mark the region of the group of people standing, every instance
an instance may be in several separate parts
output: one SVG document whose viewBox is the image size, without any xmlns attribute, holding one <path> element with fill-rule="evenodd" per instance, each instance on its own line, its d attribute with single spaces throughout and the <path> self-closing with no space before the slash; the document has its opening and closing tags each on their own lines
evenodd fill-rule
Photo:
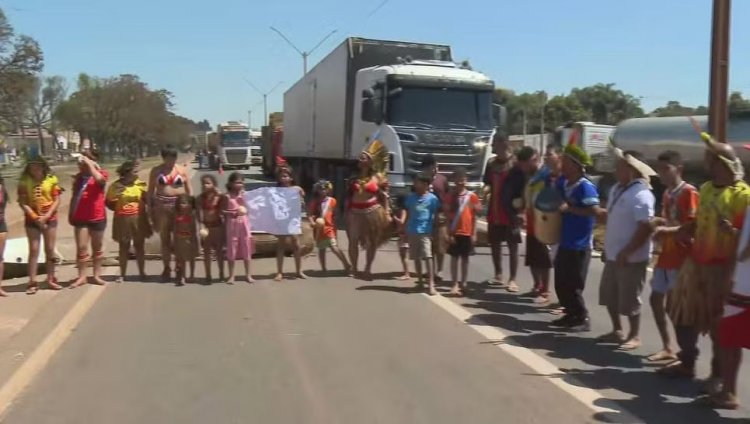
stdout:
<svg viewBox="0 0 750 424">
<path fill-rule="evenodd" d="M 602 258 L 604 268 L 599 286 L 599 304 L 606 308 L 611 319 L 612 331 L 597 338 L 598 342 L 615 344 L 620 351 L 631 351 L 640 347 L 641 297 L 653 259 L 654 245 L 659 247 L 651 279 L 650 303 L 663 346 L 662 350 L 648 357 L 649 361 L 665 363 L 657 374 L 671 378 L 695 378 L 699 335 L 710 335 L 713 347 L 710 377 L 704 381 L 700 402 L 716 408 L 737 408 L 737 377 L 743 348 L 750 349 L 750 238 L 746 229 L 742 240 L 740 235 L 750 219 L 750 187 L 744 181 L 743 166 L 731 145 L 717 142 L 704 132 L 701 136 L 706 145 L 704 162 L 711 179 L 697 188 L 682 180 L 683 162 L 678 151 L 660 153 L 655 170 L 645 163 L 640 153 L 613 148 L 618 160 L 615 175 L 617 182 L 610 190 L 606 205 L 601 204 L 596 185 L 584 174 L 592 159 L 574 143 L 565 147 L 547 146 L 543 167 L 536 149 L 525 147 L 513 155 L 506 140 L 500 136 L 494 139 L 495 158 L 489 163 L 486 174 L 487 190 L 490 194 L 488 232 L 496 275 L 490 282 L 504 286 L 509 292 L 518 292 L 516 276 L 521 226 L 526 221 L 526 265 L 530 267 L 534 284 L 530 293 L 538 304 L 550 304 L 550 270 L 554 270 L 554 286 L 560 305 L 553 311 L 562 315 L 550 325 L 573 331 L 590 331 L 589 313 L 583 297 L 593 246 L 593 233 L 596 222 L 606 225 Z M 559 243 L 546 245 L 536 238 L 534 225 L 535 199 L 545 187 L 556 190 L 561 199 L 561 223 Z M 657 177 L 665 187 L 660 214 L 656 213 L 650 178 Z M 503 281 L 499 246 L 505 242 L 510 254 L 510 279 Z M 673 348 L 670 332 L 675 334 L 679 352 Z M 627 317 L 629 328 L 625 333 L 621 316 Z"/>
<path fill-rule="evenodd" d="M 605 224 L 604 267 L 599 287 L 599 303 L 607 309 L 613 329 L 596 341 L 615 344 L 619 350 L 630 351 L 640 347 L 641 299 L 656 242 L 660 249 L 651 278 L 650 303 L 664 348 L 648 359 L 667 362 L 658 374 L 674 378 L 694 378 L 699 335 L 710 334 L 713 345 L 711 373 L 701 401 L 715 407 L 737 408 L 737 378 L 742 349 L 750 346 L 750 236 L 739 237 L 750 219 L 750 187 L 744 181 L 743 165 L 732 147 L 702 134 L 706 146 L 704 163 L 712 179 L 697 189 L 682 179 L 683 161 L 678 151 L 666 151 L 659 155 L 655 170 L 645 163 L 638 152 L 613 149 L 618 159 L 615 175 L 617 180 L 602 206 L 597 187 L 585 174 L 592 159 L 574 143 L 547 146 L 544 155 L 528 146 L 514 153 L 506 138 L 497 134 L 491 142 L 495 156 L 487 165 L 483 192 L 494 275 L 488 282 L 515 293 L 520 291 L 517 277 L 522 228 L 526 230 L 525 263 L 530 269 L 534 284 L 528 294 L 540 305 L 551 305 L 551 280 L 560 305 L 554 311 L 560 315 L 551 325 L 573 331 L 590 331 L 590 318 L 583 295 L 592 254 L 595 223 Z M 177 164 L 177 151 L 169 146 L 162 151 L 163 163 L 152 169 L 147 183 L 139 179 L 137 161 L 127 161 L 118 168 L 119 179 L 107 186 L 109 174 L 97 164 L 95 152 L 84 152 L 72 184 L 72 196 L 68 217 L 75 231 L 79 276 L 70 285 L 71 289 L 86 283 L 102 284 L 103 235 L 107 225 L 106 207 L 114 211 L 112 238 L 119 244 L 120 282 L 126 278 L 130 247 L 134 249 L 140 275 L 144 277 L 145 240 L 156 231 L 161 239 L 164 282 L 172 279 L 171 259 L 176 258 L 176 283 L 181 285 L 194 276 L 195 260 L 203 246 L 207 281 L 212 279 L 211 262 L 218 260 L 220 279 L 224 279 L 224 260 L 228 261 L 228 282 L 235 282 L 235 261 L 243 260 L 248 283 L 253 281 L 251 265 L 253 242 L 247 204 L 244 199 L 244 176 L 233 172 L 222 194 L 213 175 L 201 176 L 201 193 L 194 198 L 187 170 Z M 386 172 L 389 154 L 380 140 L 375 140 L 360 154 L 357 175 L 349 180 L 344 207 L 349 244 L 348 257 L 338 248 L 335 220 L 336 203 L 331 182 L 322 180 L 315 184 L 311 203 L 304 205 L 315 235 L 321 266 L 326 271 L 326 250 L 331 248 L 348 274 L 370 279 L 377 250 L 397 231 L 404 280 L 411 278 L 406 255 L 414 261 L 418 286 L 424 288 L 426 273 L 428 294 L 435 295 L 435 281 L 441 277 L 445 254 L 451 256 L 452 295 L 465 295 L 469 263 L 476 241 L 477 218 L 483 211 L 480 195 L 467 190 L 467 170 L 455 169 L 450 179 L 439 173 L 434 156 L 425 156 L 410 193 L 392 198 Z M 29 245 L 29 295 L 38 291 L 37 270 L 40 238 L 44 238 L 47 261 L 47 285 L 56 291 L 62 288 L 56 278 L 54 255 L 61 185 L 43 158 L 30 158 L 19 181 L 18 200 L 23 210 Z M 559 195 L 561 223 L 558 243 L 544 243 L 535 228 L 536 201 L 545 191 Z M 279 235 L 276 281 L 282 280 L 286 246 L 290 243 L 294 254 L 296 277 L 303 278 L 300 239 L 295 235 Z M 301 200 L 306 195 L 294 182 L 292 168 L 283 159 L 277 158 L 277 185 L 299 191 Z M 658 176 L 665 188 L 660 214 L 656 213 L 650 178 Z M 508 279 L 503 278 L 502 244 L 509 249 Z M 9 197 L 3 185 L 0 195 L 0 211 L 4 211 Z M 667 319 L 671 319 L 679 351 L 674 350 Z M 7 231 L 4 219 L 0 221 L 0 251 Z M 93 278 L 87 280 L 86 263 L 93 258 Z M 359 272 L 360 247 L 366 253 L 363 273 Z M 629 326 L 626 334 L 620 317 L 626 316 Z"/>
</svg>

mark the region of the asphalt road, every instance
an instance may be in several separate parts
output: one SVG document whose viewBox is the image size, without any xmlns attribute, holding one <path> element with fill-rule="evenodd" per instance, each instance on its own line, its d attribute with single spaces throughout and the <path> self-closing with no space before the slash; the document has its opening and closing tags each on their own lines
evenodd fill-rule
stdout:
<svg viewBox="0 0 750 424">
<path fill-rule="evenodd" d="M 696 383 L 661 381 L 641 358 L 658 349 L 657 338 L 649 313 L 644 316 L 644 347 L 633 354 L 594 344 L 593 337 L 609 329 L 603 308 L 594 305 L 602 264 L 592 261 L 586 297 L 591 307 L 593 327 L 591 334 L 566 334 L 547 327 L 553 317 L 524 298 L 478 285 L 470 298 L 453 300 L 414 293 L 410 284 L 391 280 L 398 268 L 395 246 L 387 245 L 377 255 L 376 281 L 364 282 L 337 275 L 325 277 L 316 272 L 317 258 L 305 258 L 309 281 L 271 282 L 272 259 L 255 260 L 258 284 L 189 285 L 181 288 L 152 281 L 110 285 L 56 354 L 5 415 L 3 422 L 14 423 L 235 423 L 258 422 L 289 423 L 583 423 L 587 422 L 708 423 L 748 423 L 749 409 L 720 414 L 689 403 L 697 388 Z M 487 249 L 481 248 L 472 260 L 470 279 L 480 281 L 492 273 Z M 750 370 L 746 367 L 740 379 L 742 400 L 750 406 Z M 530 274 L 523 267 L 520 277 L 522 289 L 529 289 Z M 159 274 L 158 264 L 150 262 L 149 274 Z M 705 373 L 707 358 L 701 359 L 701 368 Z M 615 412 L 603 413 L 600 408 L 612 408 Z"/>
</svg>

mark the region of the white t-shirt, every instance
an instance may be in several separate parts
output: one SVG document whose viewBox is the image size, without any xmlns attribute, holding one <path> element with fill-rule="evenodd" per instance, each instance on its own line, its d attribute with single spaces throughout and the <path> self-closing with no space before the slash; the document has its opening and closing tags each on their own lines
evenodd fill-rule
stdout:
<svg viewBox="0 0 750 424">
<path fill-rule="evenodd" d="M 744 296 L 750 296 L 750 259 L 743 261 L 737 261 L 734 272 L 733 281 L 734 286 L 732 292 Z M 748 208 L 745 217 L 737 249 L 737 255 L 743 252 L 748 243 L 750 243 L 750 208 Z M 724 311 L 724 317 L 735 315 L 745 311 L 745 309 L 735 306 L 726 304 Z"/>
<path fill-rule="evenodd" d="M 640 179 L 624 187 L 617 183 L 610 191 L 607 207 L 608 211 L 604 248 L 606 256 L 609 261 L 614 261 L 619 253 L 626 247 L 637 230 L 639 223 L 648 222 L 654 217 L 655 209 L 655 199 L 647 184 Z M 652 242 L 650 238 L 629 257 L 627 262 L 634 263 L 648 261 L 652 250 Z"/>
</svg>

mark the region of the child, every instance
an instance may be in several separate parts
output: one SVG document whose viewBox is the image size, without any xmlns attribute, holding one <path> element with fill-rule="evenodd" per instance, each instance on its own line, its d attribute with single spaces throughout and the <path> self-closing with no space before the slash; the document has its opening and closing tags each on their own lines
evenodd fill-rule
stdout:
<svg viewBox="0 0 750 424">
<path fill-rule="evenodd" d="M 112 237 L 119 245 L 119 254 L 120 276 L 116 279 L 118 283 L 124 281 L 126 274 L 131 241 L 135 251 L 137 264 L 141 279 L 145 279 L 145 239 L 151 236 L 152 232 L 145 206 L 145 195 L 147 191 L 146 183 L 138 179 L 138 162 L 129 159 L 117 169 L 119 179 L 109 186 L 106 196 L 106 206 L 114 212 Z"/>
<path fill-rule="evenodd" d="M 408 256 L 409 244 L 405 226 L 406 223 L 407 211 L 404 204 L 405 200 L 405 196 L 398 196 L 394 210 L 393 220 L 396 226 L 399 238 L 398 244 L 399 250 L 399 255 L 403 270 L 403 274 L 395 279 L 402 281 L 407 281 L 411 279 L 408 264 Z"/>
<path fill-rule="evenodd" d="M 198 249 L 197 230 L 194 207 L 194 199 L 189 195 L 183 194 L 177 197 L 173 237 L 174 251 L 177 269 L 177 286 L 183 286 L 187 281 L 185 268 L 186 262 L 190 264 L 190 280 L 194 280 L 195 260 L 198 254 Z"/>
<path fill-rule="evenodd" d="M 656 170 L 665 189 L 662 199 L 662 209 L 661 216 L 653 219 L 655 239 L 660 242 L 661 250 L 655 267 L 652 273 L 650 303 L 656 325 L 662 341 L 662 350 L 648 357 L 650 362 L 673 361 L 678 358 L 673 349 L 669 331 L 666 309 L 666 299 L 676 281 L 681 266 L 690 252 L 690 246 L 677 242 L 675 236 L 681 225 L 695 220 L 699 199 L 698 189 L 684 181 L 682 177 L 683 167 L 681 155 L 675 151 L 666 151 L 659 154 Z M 679 363 L 673 363 L 661 372 L 690 374 L 695 371 L 687 364 Z"/>
<path fill-rule="evenodd" d="M 26 232 L 29 243 L 29 283 L 26 293 L 30 295 L 35 294 L 38 290 L 37 274 L 40 243 L 40 237 L 44 236 L 47 270 L 47 285 L 54 290 L 62 289 L 55 277 L 55 260 L 54 256 L 58 217 L 57 213 L 60 197 L 62 190 L 59 185 L 58 179 L 52 172 L 45 160 L 36 154 L 30 158 L 19 180 L 18 187 L 18 200 L 25 216 L 25 224 Z"/>
<path fill-rule="evenodd" d="M 227 284 L 233 284 L 235 280 L 235 261 L 243 259 L 247 283 L 255 283 L 251 271 L 251 261 L 253 250 L 253 243 L 251 230 L 247 212 L 247 206 L 244 200 L 244 176 L 238 172 L 233 172 L 229 177 L 227 184 L 227 194 L 223 197 L 222 207 L 225 223 L 226 245 L 226 259 L 228 263 L 229 276 L 227 280 Z"/>
<path fill-rule="evenodd" d="M 225 230 L 220 209 L 220 205 L 222 197 L 221 193 L 218 191 L 216 178 L 212 175 L 208 174 L 201 177 L 202 187 L 202 192 L 198 198 L 199 206 L 198 210 L 201 227 L 200 234 L 202 241 L 204 252 L 204 258 L 206 281 L 208 284 L 212 283 L 211 263 L 214 256 L 217 258 L 220 280 L 224 282 L 224 262 L 223 251 Z"/>
<path fill-rule="evenodd" d="M 5 211 L 8 200 L 8 195 L 2 175 L 0 175 L 0 297 L 5 297 L 9 295 L 2 288 L 2 282 L 4 269 L 2 257 L 4 253 L 8 230 L 5 218 Z"/>
<path fill-rule="evenodd" d="M 451 257 L 451 271 L 454 284 L 450 293 L 459 296 L 463 296 L 466 286 L 469 261 L 469 256 L 473 254 L 473 248 L 476 238 L 476 217 L 481 208 L 481 202 L 476 194 L 466 189 L 467 178 L 465 170 L 457 169 L 453 174 L 454 191 L 449 195 L 444 208 L 446 214 L 450 219 L 449 223 L 450 244 L 447 252 Z M 460 257 L 461 263 L 461 278 L 459 283 L 458 274 L 458 261 Z"/>
<path fill-rule="evenodd" d="M 276 281 L 283 281 L 283 265 L 287 241 L 291 241 L 292 248 L 295 261 L 296 277 L 302 279 L 308 278 L 301 270 L 301 250 L 299 242 L 299 237 L 296 235 L 276 235 L 278 239 L 277 250 L 277 274 L 274 279 Z M 288 187 L 293 188 L 299 191 L 300 198 L 304 206 L 304 198 L 305 194 L 302 188 L 293 184 L 292 170 L 284 160 L 279 160 L 277 167 L 277 178 L 279 187 Z"/>
<path fill-rule="evenodd" d="M 309 212 L 309 219 L 315 231 L 315 237 L 319 253 L 319 258 L 322 270 L 326 273 L 326 248 L 330 248 L 333 253 L 340 259 L 348 276 L 352 276 L 351 271 L 351 267 L 348 261 L 337 244 L 337 231 L 334 222 L 334 216 L 337 205 L 336 199 L 331 196 L 333 188 L 331 183 L 326 180 L 319 180 L 314 189 L 315 198 L 311 205 Z"/>
<path fill-rule="evenodd" d="M 424 288 L 422 269 L 422 261 L 426 262 L 429 288 L 427 292 L 431 295 L 436 295 L 434 280 L 434 273 L 432 249 L 432 235 L 434 222 L 440 207 L 440 203 L 437 197 L 428 191 L 432 178 L 424 174 L 419 174 L 414 181 L 415 191 L 408 196 L 405 202 L 407 210 L 407 220 L 406 225 L 409 243 L 411 259 L 415 262 L 415 267 L 418 278 L 417 284 L 420 289 Z"/>
</svg>

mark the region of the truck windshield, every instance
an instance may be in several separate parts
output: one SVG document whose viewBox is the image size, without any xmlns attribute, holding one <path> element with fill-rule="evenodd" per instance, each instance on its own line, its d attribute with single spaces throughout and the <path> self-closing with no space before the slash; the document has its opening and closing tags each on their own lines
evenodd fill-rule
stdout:
<svg viewBox="0 0 750 424">
<path fill-rule="evenodd" d="M 455 129 L 467 129 L 488 130 L 492 128 L 491 107 L 491 92 L 446 88 L 404 87 L 397 94 L 389 98 L 388 107 L 388 123 L 392 125 L 417 126 L 428 128 Z"/>
<path fill-rule="evenodd" d="M 250 141 L 248 132 L 243 132 L 239 131 L 237 132 L 225 132 L 221 133 L 221 145 L 224 146 L 239 147 L 243 147 L 250 146 Z"/>
</svg>

